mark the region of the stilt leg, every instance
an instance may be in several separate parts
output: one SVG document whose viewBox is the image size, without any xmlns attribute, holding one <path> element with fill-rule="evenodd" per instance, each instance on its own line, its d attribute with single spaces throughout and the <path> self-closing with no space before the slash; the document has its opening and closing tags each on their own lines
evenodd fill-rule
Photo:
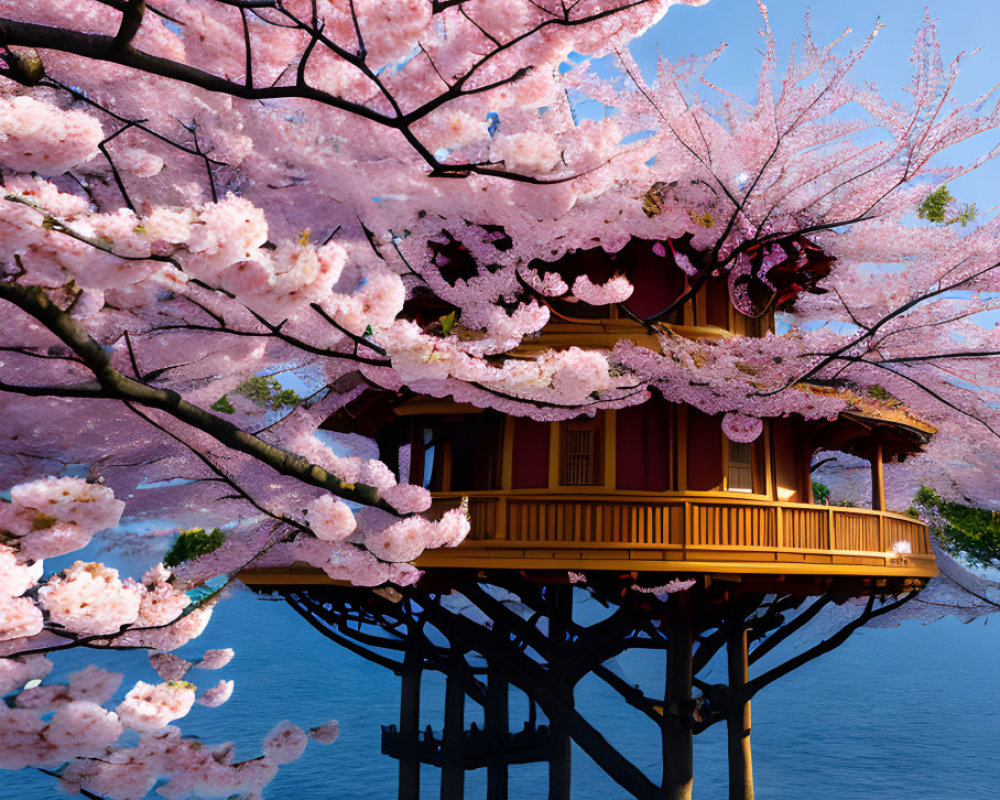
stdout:
<svg viewBox="0 0 1000 800">
<path fill-rule="evenodd" d="M 464 731 L 464 713 L 465 693 L 463 688 L 457 680 L 449 677 L 446 682 L 445 717 L 442 746 L 443 765 L 441 775 L 441 785 L 440 796 L 441 800 L 462 800 L 464 793 L 464 765 L 462 752 Z"/>
<path fill-rule="evenodd" d="M 571 733 L 566 720 L 562 715 L 552 715 L 549 720 L 551 743 L 549 781 L 549 800 L 569 800 L 571 787 Z M 549 636 L 553 643 L 564 643 L 572 621 L 572 586 L 550 586 L 549 591 L 553 593 L 551 603 Z M 573 687 L 560 685 L 555 689 L 569 707 L 573 707 Z"/>
<path fill-rule="evenodd" d="M 692 654 L 693 644 L 691 619 L 684 605 L 684 598 L 675 596 L 670 597 L 671 609 L 667 632 L 668 636 L 664 711 L 662 724 L 663 780 L 662 794 L 665 800 L 691 800 L 693 785 L 693 738 L 690 715 L 692 680 Z"/>
<path fill-rule="evenodd" d="M 753 800 L 754 796 L 751 743 L 750 739 L 751 721 L 750 702 L 749 701 L 732 706 L 727 719 L 729 772 L 729 800 Z M 742 617 L 732 623 L 727 642 L 729 685 L 731 692 L 739 692 L 748 681 L 747 641 L 746 630 Z"/>
<path fill-rule="evenodd" d="M 399 800 L 419 800 L 420 790 L 420 764 L 416 749 L 419 731 L 420 687 L 422 671 L 418 668 L 413 668 L 403 673 L 402 678 L 400 712 L 400 731 L 405 741 L 413 743 L 413 751 L 400 758 L 398 796 Z"/>
<path fill-rule="evenodd" d="M 509 684 L 504 670 L 492 664 L 488 674 L 488 680 L 485 713 L 486 734 L 491 752 L 495 754 L 502 752 L 509 732 Z M 508 800 L 508 766 L 506 761 L 498 758 L 487 765 L 487 800 Z"/>
</svg>

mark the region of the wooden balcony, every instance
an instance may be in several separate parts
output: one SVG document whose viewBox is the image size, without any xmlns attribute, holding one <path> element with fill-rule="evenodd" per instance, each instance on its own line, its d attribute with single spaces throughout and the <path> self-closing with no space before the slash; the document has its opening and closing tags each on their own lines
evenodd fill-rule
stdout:
<svg viewBox="0 0 1000 800">
<path fill-rule="evenodd" d="M 700 572 L 739 574 L 853 576 L 924 578 L 938 574 L 924 524 L 900 514 L 855 508 L 786 503 L 715 493 L 709 496 L 629 494 L 600 495 L 482 492 L 469 495 L 470 535 L 460 547 L 425 552 L 416 562 L 419 567 L 491 568 L 529 570 L 590 570 Z M 460 504 L 461 494 L 438 494 L 429 515 L 434 516 Z"/>
</svg>

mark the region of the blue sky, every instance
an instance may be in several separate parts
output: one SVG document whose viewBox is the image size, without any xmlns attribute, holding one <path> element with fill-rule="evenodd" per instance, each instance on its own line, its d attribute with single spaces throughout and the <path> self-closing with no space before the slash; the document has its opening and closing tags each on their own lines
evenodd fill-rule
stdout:
<svg viewBox="0 0 1000 800">
<path fill-rule="evenodd" d="M 802 35 L 807 9 L 817 43 L 833 41 L 848 27 L 854 32 L 845 37 L 843 48 L 861 44 L 880 17 L 885 25 L 855 73 L 855 80 L 873 81 L 889 98 L 904 99 L 902 88 L 909 81 L 911 44 L 927 7 L 938 22 L 938 36 L 946 65 L 959 51 L 981 50 L 964 61 L 955 94 L 962 101 L 973 100 L 1000 82 L 1000 3 L 977 0 L 936 0 L 928 5 L 912 0 L 840 0 L 812 5 L 798 0 L 772 0 L 766 4 L 782 57 L 787 57 L 790 45 Z M 712 0 L 702 7 L 673 6 L 662 21 L 631 47 L 642 68 L 655 63 L 657 47 L 667 59 L 705 54 L 724 42 L 729 49 L 707 72 L 706 77 L 729 91 L 753 99 L 760 64 L 761 18 L 755 0 Z M 949 185 L 953 194 L 963 201 L 976 203 L 982 211 L 1000 205 L 1000 159 Z M 947 162 L 969 160 L 1000 141 L 1000 133 L 989 133 L 957 149 Z"/>
</svg>

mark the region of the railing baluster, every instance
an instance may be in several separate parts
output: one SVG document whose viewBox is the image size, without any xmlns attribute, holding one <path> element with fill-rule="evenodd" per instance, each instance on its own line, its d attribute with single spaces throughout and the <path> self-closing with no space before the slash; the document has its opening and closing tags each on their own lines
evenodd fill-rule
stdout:
<svg viewBox="0 0 1000 800">
<path fill-rule="evenodd" d="M 782 563 L 795 562 L 809 573 L 811 560 L 777 553 L 848 552 L 876 557 L 893 570 L 909 565 L 920 570 L 908 574 L 927 575 L 931 566 L 929 542 L 925 525 L 889 512 L 789 503 L 769 503 L 735 497 L 657 497 L 640 495 L 609 496 L 563 495 L 548 499 L 543 496 L 492 493 L 469 497 L 470 542 L 483 549 L 489 542 L 530 543 L 525 553 L 556 555 L 558 550 L 546 550 L 545 544 L 562 545 L 564 551 L 604 548 L 610 552 L 620 552 L 624 569 L 631 555 L 638 559 L 643 548 L 671 547 L 674 557 L 687 558 L 689 549 L 714 550 L 713 558 L 739 562 L 741 552 L 774 552 L 775 571 L 780 571 Z M 446 510 L 457 507 L 458 496 L 436 497 L 426 515 L 437 520 Z M 894 559 L 890 552 L 895 542 L 908 542 L 915 559 Z M 833 556 L 829 563 L 855 568 L 863 562 L 855 556 Z M 503 559 L 502 546 L 493 555 Z M 814 570 L 820 574 L 824 568 L 817 563 Z M 692 557 L 700 561 L 706 554 Z"/>
</svg>

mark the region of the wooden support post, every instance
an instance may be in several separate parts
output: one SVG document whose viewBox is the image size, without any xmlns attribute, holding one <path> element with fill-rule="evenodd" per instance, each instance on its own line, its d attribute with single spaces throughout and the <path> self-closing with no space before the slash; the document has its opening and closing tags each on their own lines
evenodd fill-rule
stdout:
<svg viewBox="0 0 1000 800">
<path fill-rule="evenodd" d="M 440 794 L 441 800 L 462 800 L 464 795 L 464 766 L 463 753 L 465 692 L 459 681 L 449 676 L 446 681 L 445 714 L 444 729 L 442 739 L 442 764 Z"/>
<path fill-rule="evenodd" d="M 509 732 L 509 685 L 506 673 L 499 665 L 491 664 L 488 672 L 485 710 L 485 726 L 491 757 L 487 767 L 487 800 L 508 800 L 508 767 L 505 757 L 497 757 L 504 752 Z"/>
<path fill-rule="evenodd" d="M 571 731 L 566 717 L 561 714 L 553 714 L 549 718 L 550 736 L 549 788 L 548 800 L 570 800 L 571 782 Z M 572 619 L 572 586 L 550 586 L 546 590 L 552 593 L 549 612 L 549 637 L 555 653 L 564 651 L 564 644 Z M 570 707 L 574 705 L 573 686 L 556 685 L 554 688 L 558 696 Z"/>
<path fill-rule="evenodd" d="M 750 739 L 751 723 L 750 703 L 749 701 L 731 706 L 727 719 L 729 774 L 729 800 L 753 800 L 754 796 L 751 743 Z M 728 678 L 730 692 L 737 693 L 746 685 L 748 678 L 747 632 L 744 620 L 740 617 L 730 622 L 727 639 Z"/>
<path fill-rule="evenodd" d="M 405 756 L 399 758 L 399 771 L 398 796 L 399 800 L 419 800 L 420 792 L 420 765 L 418 751 L 421 669 L 417 667 L 402 672 L 400 708 L 400 732 L 407 745 L 412 745 L 412 750 L 407 749 Z"/>
<path fill-rule="evenodd" d="M 693 785 L 693 736 L 690 717 L 693 670 L 692 659 L 693 641 L 691 620 L 685 603 L 686 598 L 673 594 L 669 600 L 671 607 L 667 627 L 667 653 L 664 708 L 661 731 L 663 768 L 662 796 L 667 800 L 691 800 Z"/>
<path fill-rule="evenodd" d="M 872 490 L 872 506 L 873 510 L 880 511 L 886 510 L 886 504 L 884 482 L 883 453 L 881 443 L 875 445 L 875 450 L 871 460 Z"/>
</svg>

